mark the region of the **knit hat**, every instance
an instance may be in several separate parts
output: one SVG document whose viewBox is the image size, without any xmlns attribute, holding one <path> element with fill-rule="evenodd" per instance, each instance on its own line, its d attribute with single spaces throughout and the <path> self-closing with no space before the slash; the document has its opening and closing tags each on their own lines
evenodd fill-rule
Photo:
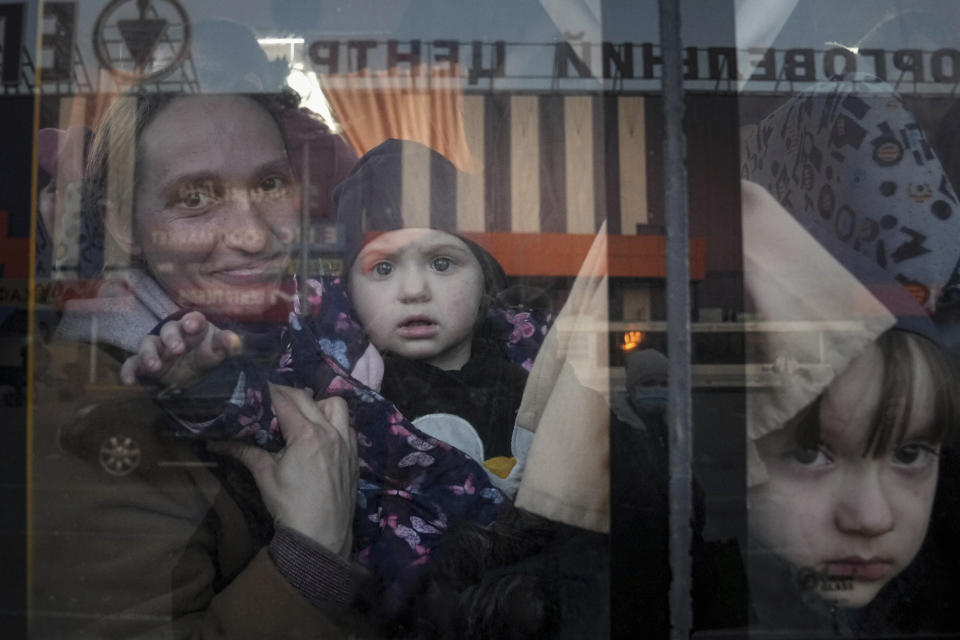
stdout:
<svg viewBox="0 0 960 640">
<path fill-rule="evenodd" d="M 742 221 L 744 269 L 744 288 L 753 301 L 757 321 L 774 323 L 788 323 L 801 329 L 790 331 L 764 331 L 756 335 L 768 357 L 768 364 L 764 369 L 765 384 L 747 387 L 747 458 L 748 486 L 766 481 L 766 471 L 757 451 L 755 441 L 771 432 L 781 428 L 828 387 L 834 378 L 877 337 L 895 324 L 895 317 L 864 284 L 841 264 L 766 191 L 754 183 L 744 182 L 742 186 Z"/>
<path fill-rule="evenodd" d="M 372 232 L 383 232 L 407 228 L 426 228 L 450 233 L 464 241 L 480 264 L 484 277 L 484 292 L 492 296 L 506 288 L 506 276 L 500 264 L 482 247 L 457 233 L 457 203 L 458 181 L 470 179 L 441 154 L 417 142 L 388 139 L 364 155 L 334 194 L 334 207 L 338 221 L 342 224 L 345 238 L 344 269 L 349 269 Z"/>
</svg>

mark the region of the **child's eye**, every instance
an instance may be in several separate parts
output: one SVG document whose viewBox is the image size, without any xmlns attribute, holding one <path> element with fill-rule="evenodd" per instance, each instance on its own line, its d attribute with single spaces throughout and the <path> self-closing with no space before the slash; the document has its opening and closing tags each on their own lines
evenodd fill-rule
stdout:
<svg viewBox="0 0 960 640">
<path fill-rule="evenodd" d="M 383 261 L 378 262 L 372 267 L 371 271 L 377 275 L 383 277 L 387 276 L 391 274 L 393 269 L 392 264 L 389 262 Z"/>
<path fill-rule="evenodd" d="M 453 266 L 453 261 L 449 258 L 444 256 L 434 257 L 430 264 L 434 270 L 440 272 L 444 272 L 448 270 Z"/>
<path fill-rule="evenodd" d="M 895 464 L 913 467 L 923 467 L 930 463 L 939 455 L 936 447 L 925 443 L 917 442 L 908 442 L 896 448 L 893 453 L 892 457 Z"/>
<path fill-rule="evenodd" d="M 795 462 L 803 466 L 810 467 L 822 467 L 830 463 L 830 459 L 822 449 L 799 446 L 787 452 L 787 456 Z"/>
</svg>

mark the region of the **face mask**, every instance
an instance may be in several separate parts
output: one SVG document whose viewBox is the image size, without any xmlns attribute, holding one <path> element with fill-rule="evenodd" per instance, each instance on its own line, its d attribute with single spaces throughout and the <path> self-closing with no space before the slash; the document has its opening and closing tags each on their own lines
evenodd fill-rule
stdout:
<svg viewBox="0 0 960 640">
<path fill-rule="evenodd" d="M 664 386 L 641 386 L 637 385 L 629 390 L 630 402 L 636 412 L 648 415 L 652 414 L 661 415 L 665 415 L 667 407 L 667 388 Z"/>
</svg>

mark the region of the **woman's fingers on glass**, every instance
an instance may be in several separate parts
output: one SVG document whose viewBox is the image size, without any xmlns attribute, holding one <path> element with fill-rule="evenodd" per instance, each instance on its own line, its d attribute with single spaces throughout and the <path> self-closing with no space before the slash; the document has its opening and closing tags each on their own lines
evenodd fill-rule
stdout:
<svg viewBox="0 0 960 640">
<path fill-rule="evenodd" d="M 241 355 L 243 348 L 243 343 L 241 337 L 233 331 L 216 329 L 213 338 L 213 348 L 215 352 L 225 357 L 231 357 Z"/>
<path fill-rule="evenodd" d="M 177 354 L 204 346 L 220 330 L 207 320 L 203 313 L 196 311 L 191 311 L 179 319 L 165 324 L 161 329 L 161 335 L 164 339 L 164 343 L 172 353 Z"/>
<path fill-rule="evenodd" d="M 162 370 L 165 353 L 164 344 L 159 336 L 148 335 L 142 341 L 138 352 L 139 360 L 139 367 L 138 372 L 142 374 L 154 374 L 158 373 Z"/>
<path fill-rule="evenodd" d="M 137 376 L 151 376 L 158 375 L 164 366 L 161 357 L 163 351 L 161 339 L 157 336 L 149 335 L 142 339 L 137 353 L 126 360 L 121 367 L 121 381 L 127 385 L 135 385 Z"/>
<path fill-rule="evenodd" d="M 196 311 L 191 311 L 183 316 L 180 321 L 183 332 L 187 335 L 193 335 L 202 334 L 207 327 L 208 321 L 203 313 Z"/>
<path fill-rule="evenodd" d="M 220 329 L 212 324 L 206 323 L 203 332 L 187 338 L 188 346 L 192 355 L 191 367 L 197 375 L 220 364 L 227 357 L 238 355 L 242 350 L 242 343 L 240 337 L 232 331 Z"/>
<path fill-rule="evenodd" d="M 137 354 L 126 359 L 121 367 L 120 374 L 122 383 L 128 386 L 133 386 L 136 382 L 136 378 L 137 372 L 140 366 L 140 360 Z"/>
<path fill-rule="evenodd" d="M 184 326 L 183 319 L 165 323 L 160 329 L 159 336 L 163 346 L 164 352 L 162 355 L 173 356 L 183 353 L 186 347 Z"/>
<path fill-rule="evenodd" d="M 160 332 L 165 352 L 161 355 L 177 359 L 176 364 L 182 371 L 178 377 L 186 381 L 194 378 L 223 361 L 227 357 L 237 355 L 242 351 L 242 341 L 239 335 L 232 331 L 220 329 L 213 324 L 200 312 L 194 311 L 184 315 L 181 319 L 169 322 L 162 327 Z M 181 360 L 180 355 L 189 356 Z"/>
</svg>

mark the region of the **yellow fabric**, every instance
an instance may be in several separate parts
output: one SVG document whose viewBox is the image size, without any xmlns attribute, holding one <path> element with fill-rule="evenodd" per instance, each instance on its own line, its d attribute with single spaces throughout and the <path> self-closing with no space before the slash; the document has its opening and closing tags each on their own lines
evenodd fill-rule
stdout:
<svg viewBox="0 0 960 640">
<path fill-rule="evenodd" d="M 500 478 L 506 478 L 514 467 L 517 461 L 515 457 L 498 456 L 487 460 L 484 462 L 484 466 L 491 472 Z"/>
</svg>

